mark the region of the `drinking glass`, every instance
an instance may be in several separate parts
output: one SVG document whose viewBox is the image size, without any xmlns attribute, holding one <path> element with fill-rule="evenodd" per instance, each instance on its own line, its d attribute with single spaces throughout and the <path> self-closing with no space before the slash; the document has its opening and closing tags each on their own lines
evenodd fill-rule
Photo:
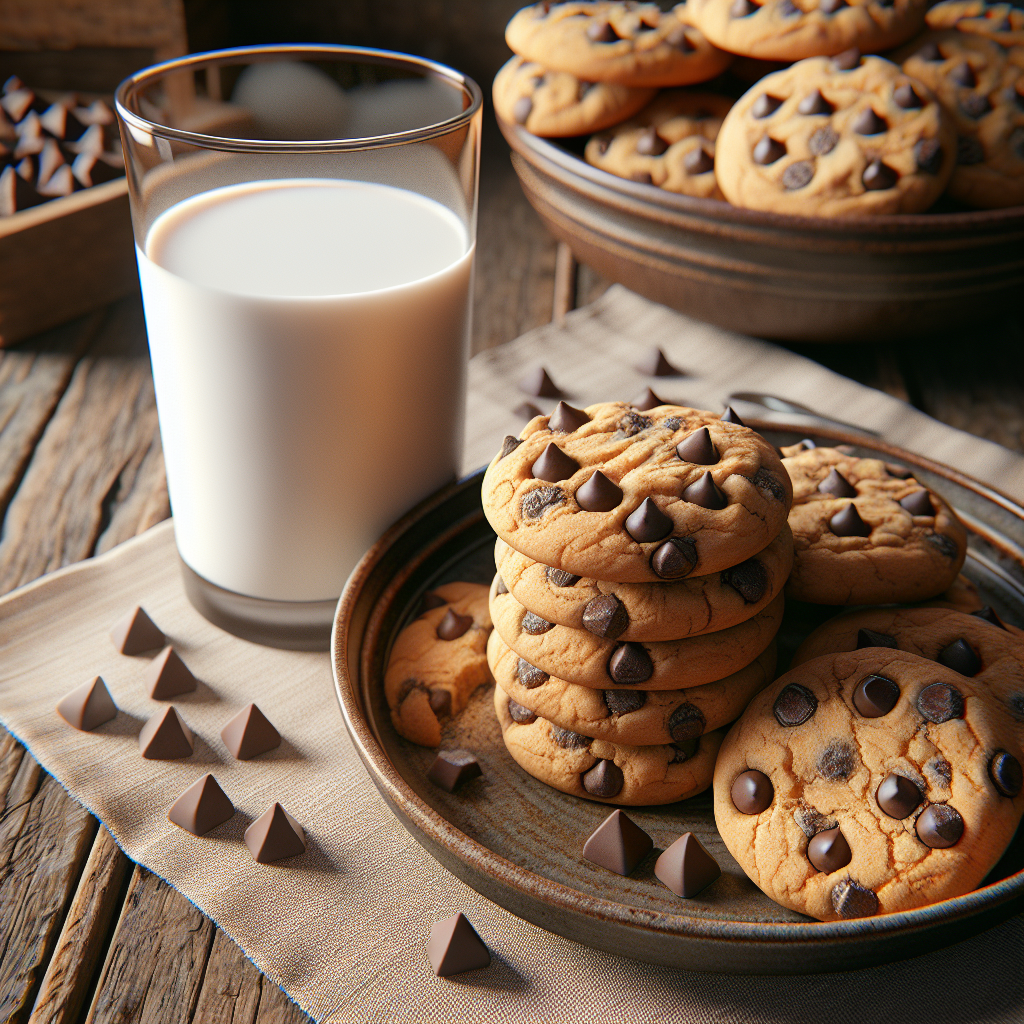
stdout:
<svg viewBox="0 0 1024 1024">
<path fill-rule="evenodd" d="M 394 520 L 459 473 L 477 207 L 481 92 L 470 78 L 426 59 L 364 48 L 323 45 L 280 45 L 239 48 L 189 56 L 140 71 L 121 84 L 116 97 L 176 542 L 189 599 L 210 621 L 253 641 L 300 649 L 326 648 L 336 601 L 354 564 Z"/>
</svg>

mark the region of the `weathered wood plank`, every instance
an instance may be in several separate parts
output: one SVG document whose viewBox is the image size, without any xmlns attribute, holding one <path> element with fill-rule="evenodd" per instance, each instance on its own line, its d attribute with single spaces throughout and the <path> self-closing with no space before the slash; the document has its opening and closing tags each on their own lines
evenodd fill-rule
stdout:
<svg viewBox="0 0 1024 1024">
<path fill-rule="evenodd" d="M 577 273 L 576 300 L 575 307 L 579 308 L 595 301 L 611 286 L 612 282 L 602 276 L 585 264 L 578 264 Z"/>
<path fill-rule="evenodd" d="M 557 244 L 554 283 L 554 292 L 552 316 L 553 321 L 561 321 L 569 311 L 576 307 L 577 280 L 577 263 L 570 248 L 563 241 Z"/>
</svg>

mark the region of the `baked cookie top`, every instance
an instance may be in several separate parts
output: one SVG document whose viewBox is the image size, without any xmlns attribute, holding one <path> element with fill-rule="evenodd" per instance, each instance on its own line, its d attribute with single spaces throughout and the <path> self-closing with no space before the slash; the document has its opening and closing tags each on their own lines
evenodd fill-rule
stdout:
<svg viewBox="0 0 1024 1024">
<path fill-rule="evenodd" d="M 725 197 L 736 206 L 807 216 L 852 216 L 919 212 L 928 208 L 941 194 L 953 170 L 956 154 L 954 127 L 932 92 L 891 62 L 879 57 L 860 57 L 854 53 L 835 58 L 813 57 L 761 79 L 737 101 L 723 122 L 716 145 L 716 175 Z"/>
<path fill-rule="evenodd" d="M 640 641 L 669 640 L 720 631 L 751 618 L 767 606 L 782 591 L 791 568 L 793 556 L 792 534 L 787 525 L 766 549 L 736 566 L 711 575 L 657 584 L 614 584 L 556 571 L 519 553 L 499 539 L 495 546 L 495 561 L 502 586 L 510 590 L 517 601 L 546 620 L 578 630 L 586 630 L 607 640 Z"/>
<path fill-rule="evenodd" d="M 642 412 L 625 402 L 608 402 L 577 410 L 561 404 L 552 415 L 533 418 L 518 439 L 509 437 L 487 469 L 481 490 L 486 517 L 499 537 L 530 558 L 572 574 L 614 582 L 653 582 L 714 573 L 742 562 L 764 549 L 782 530 L 791 501 L 791 485 L 776 450 L 756 432 L 706 412 L 666 404 Z"/>
<path fill-rule="evenodd" d="M 586 2 L 541 3 L 521 9 L 506 26 L 506 43 L 517 54 L 551 69 L 569 72 L 587 81 L 605 81 L 635 87 L 664 87 L 685 85 L 708 80 L 722 72 L 733 58 L 710 44 L 689 20 L 685 3 L 665 13 L 654 3 L 609 2 L 605 0 L 590 0 Z"/>
<path fill-rule="evenodd" d="M 723 198 L 714 177 L 714 144 L 723 119 L 733 103 L 729 98 L 710 93 L 670 90 L 661 94 L 634 118 L 590 139 L 585 150 L 586 162 L 617 176 L 663 188 L 667 191 L 707 198 Z"/>
<path fill-rule="evenodd" d="M 927 0 L 769 0 L 759 3 L 752 0 L 689 0 L 690 17 L 713 44 L 732 53 L 765 60 L 796 61 L 809 57 L 834 55 L 853 47 L 865 52 L 875 52 L 895 46 L 911 37 L 923 27 Z"/>
<path fill-rule="evenodd" d="M 928 10 L 925 21 L 930 28 L 938 30 L 953 28 L 965 33 L 981 36 L 992 40 L 1005 47 L 1024 45 L 1024 11 L 1007 3 L 989 3 L 984 0 L 945 0 Z"/>
<path fill-rule="evenodd" d="M 877 604 L 925 600 L 939 594 L 953 583 L 966 556 L 966 531 L 950 507 L 938 495 L 919 484 L 906 469 L 875 459 L 863 459 L 828 448 L 816 448 L 782 460 L 793 482 L 794 502 L 789 521 L 794 537 L 794 564 L 785 593 L 794 598 L 821 604 Z"/>
<path fill-rule="evenodd" d="M 776 902 L 824 921 L 907 910 L 965 893 L 977 886 L 1001 856 L 1016 830 L 1024 805 L 1021 789 L 1021 751 L 977 683 L 940 665 L 905 652 L 875 648 L 815 659 L 796 667 L 756 696 L 727 736 L 716 764 L 714 802 L 716 823 L 726 845 L 749 877 Z"/>
<path fill-rule="evenodd" d="M 632 88 L 611 83 L 586 82 L 567 72 L 552 71 L 516 55 L 501 68 L 493 82 L 493 99 L 496 112 L 504 121 L 522 125 L 532 134 L 544 137 L 565 137 L 591 133 L 619 123 L 639 111 L 656 94 L 653 88 Z"/>
</svg>

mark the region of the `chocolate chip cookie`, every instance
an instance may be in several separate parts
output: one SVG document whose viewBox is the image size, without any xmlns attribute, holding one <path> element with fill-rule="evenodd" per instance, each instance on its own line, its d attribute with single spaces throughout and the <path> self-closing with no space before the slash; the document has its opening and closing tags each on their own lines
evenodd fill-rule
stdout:
<svg viewBox="0 0 1024 1024">
<path fill-rule="evenodd" d="M 496 632 L 492 632 L 488 645 L 488 664 L 497 683 L 509 695 L 511 712 L 514 717 L 538 716 L 564 729 L 613 743 L 642 746 L 686 741 L 724 726 L 739 716 L 754 695 L 773 679 L 777 648 L 773 643 L 749 665 L 722 680 L 683 690 L 653 691 L 621 689 L 602 690 L 577 685 L 548 676 L 540 685 L 530 687 L 520 679 L 518 656 L 507 647 Z M 526 672 L 526 681 L 532 683 L 535 678 Z"/>
<path fill-rule="evenodd" d="M 486 644 L 491 629 L 487 588 L 478 584 L 458 582 L 443 585 L 427 595 L 424 612 L 398 634 L 391 652 L 384 680 L 385 693 L 395 730 L 405 738 L 425 746 L 439 746 L 442 724 L 463 710 L 474 690 L 490 680 L 486 656 Z"/>
<path fill-rule="evenodd" d="M 538 717 L 517 721 L 510 711 L 508 695 L 498 685 L 495 689 L 494 701 L 505 744 L 510 754 L 529 775 L 561 791 L 578 797 L 625 806 L 667 804 L 698 794 L 710 786 L 714 771 L 715 760 L 723 735 L 719 730 L 679 744 L 636 746 L 614 744 L 562 729 Z"/>
<path fill-rule="evenodd" d="M 952 173 L 956 157 L 955 133 L 950 119 L 931 91 L 887 59 L 849 54 L 834 58 L 814 57 L 761 79 L 736 102 L 724 121 L 716 145 L 716 175 L 724 196 L 736 206 L 807 216 L 851 216 L 919 212 L 928 208 L 941 194 Z"/>
<path fill-rule="evenodd" d="M 614 175 L 679 193 L 706 198 L 722 198 L 714 174 L 715 141 L 723 119 L 733 102 L 727 98 L 709 93 L 670 90 L 661 94 L 637 116 L 609 131 L 593 136 L 586 146 L 585 157 L 587 162 Z"/>
<path fill-rule="evenodd" d="M 689 0 L 690 16 L 713 44 L 733 53 L 756 58 L 791 62 L 810 57 L 835 55 L 854 47 L 864 52 L 877 52 L 898 45 L 911 37 L 923 27 L 927 3 L 923 0 L 799 0 L 799 4 L 792 0 Z"/>
<path fill-rule="evenodd" d="M 551 69 L 569 72 L 586 81 L 604 81 L 632 87 L 665 87 L 686 85 L 709 80 L 725 70 L 732 57 L 711 45 L 689 20 L 684 3 L 665 13 L 655 3 L 593 2 L 541 3 L 521 9 L 506 27 L 506 43 L 517 54 Z"/>
<path fill-rule="evenodd" d="M 940 30 L 953 28 L 965 33 L 982 36 L 1008 48 L 1024 45 L 1024 11 L 1007 3 L 989 3 L 984 0 L 945 0 L 930 9 L 926 15 L 926 22 L 930 29 Z"/>
<path fill-rule="evenodd" d="M 976 887 L 998 860 L 1012 838 L 1024 810 L 1019 746 L 976 682 L 938 664 L 901 651 L 874 648 L 815 659 L 792 670 L 756 696 L 724 741 L 715 770 L 714 801 L 716 824 L 725 843 L 744 871 L 767 895 L 783 905 L 824 921 L 908 910 L 965 893 Z"/>
<path fill-rule="evenodd" d="M 791 501 L 791 485 L 775 449 L 755 431 L 705 412 L 666 404 L 642 411 L 623 402 L 608 402 L 578 410 L 562 403 L 550 417 L 535 417 L 518 438 L 508 437 L 486 472 L 481 490 L 485 514 L 498 536 L 520 552 L 555 569 L 581 576 L 615 582 L 656 582 L 718 572 L 758 554 L 782 531 Z"/>
<path fill-rule="evenodd" d="M 610 83 L 586 82 L 567 72 L 552 71 L 516 55 L 498 73 L 493 84 L 493 98 L 495 110 L 504 121 L 522 125 L 532 134 L 543 137 L 565 137 L 586 134 L 607 128 L 629 118 L 647 104 L 655 94 L 655 89 L 632 88 Z"/>
<path fill-rule="evenodd" d="M 939 496 L 921 485 L 901 467 L 888 467 L 882 460 L 858 458 L 830 448 L 816 448 L 783 460 L 794 487 L 794 504 L 789 518 L 795 545 L 794 565 L 785 591 L 790 597 L 819 604 L 878 604 L 921 601 L 941 593 L 954 582 L 966 556 L 966 531 L 951 508 Z"/>
</svg>

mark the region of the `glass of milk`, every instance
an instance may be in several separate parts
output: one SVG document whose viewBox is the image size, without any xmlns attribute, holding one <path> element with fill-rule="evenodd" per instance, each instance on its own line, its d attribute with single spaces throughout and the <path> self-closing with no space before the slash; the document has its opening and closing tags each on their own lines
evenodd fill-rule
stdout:
<svg viewBox="0 0 1024 1024">
<path fill-rule="evenodd" d="M 209 620 L 249 640 L 298 649 L 326 648 L 336 602 L 357 560 L 397 518 L 456 476 L 460 467 L 477 205 L 481 94 L 476 83 L 449 68 L 410 56 L 351 47 L 303 45 L 244 48 L 190 56 L 141 71 L 120 85 L 117 101 L 175 535 L 189 599 Z"/>
</svg>

